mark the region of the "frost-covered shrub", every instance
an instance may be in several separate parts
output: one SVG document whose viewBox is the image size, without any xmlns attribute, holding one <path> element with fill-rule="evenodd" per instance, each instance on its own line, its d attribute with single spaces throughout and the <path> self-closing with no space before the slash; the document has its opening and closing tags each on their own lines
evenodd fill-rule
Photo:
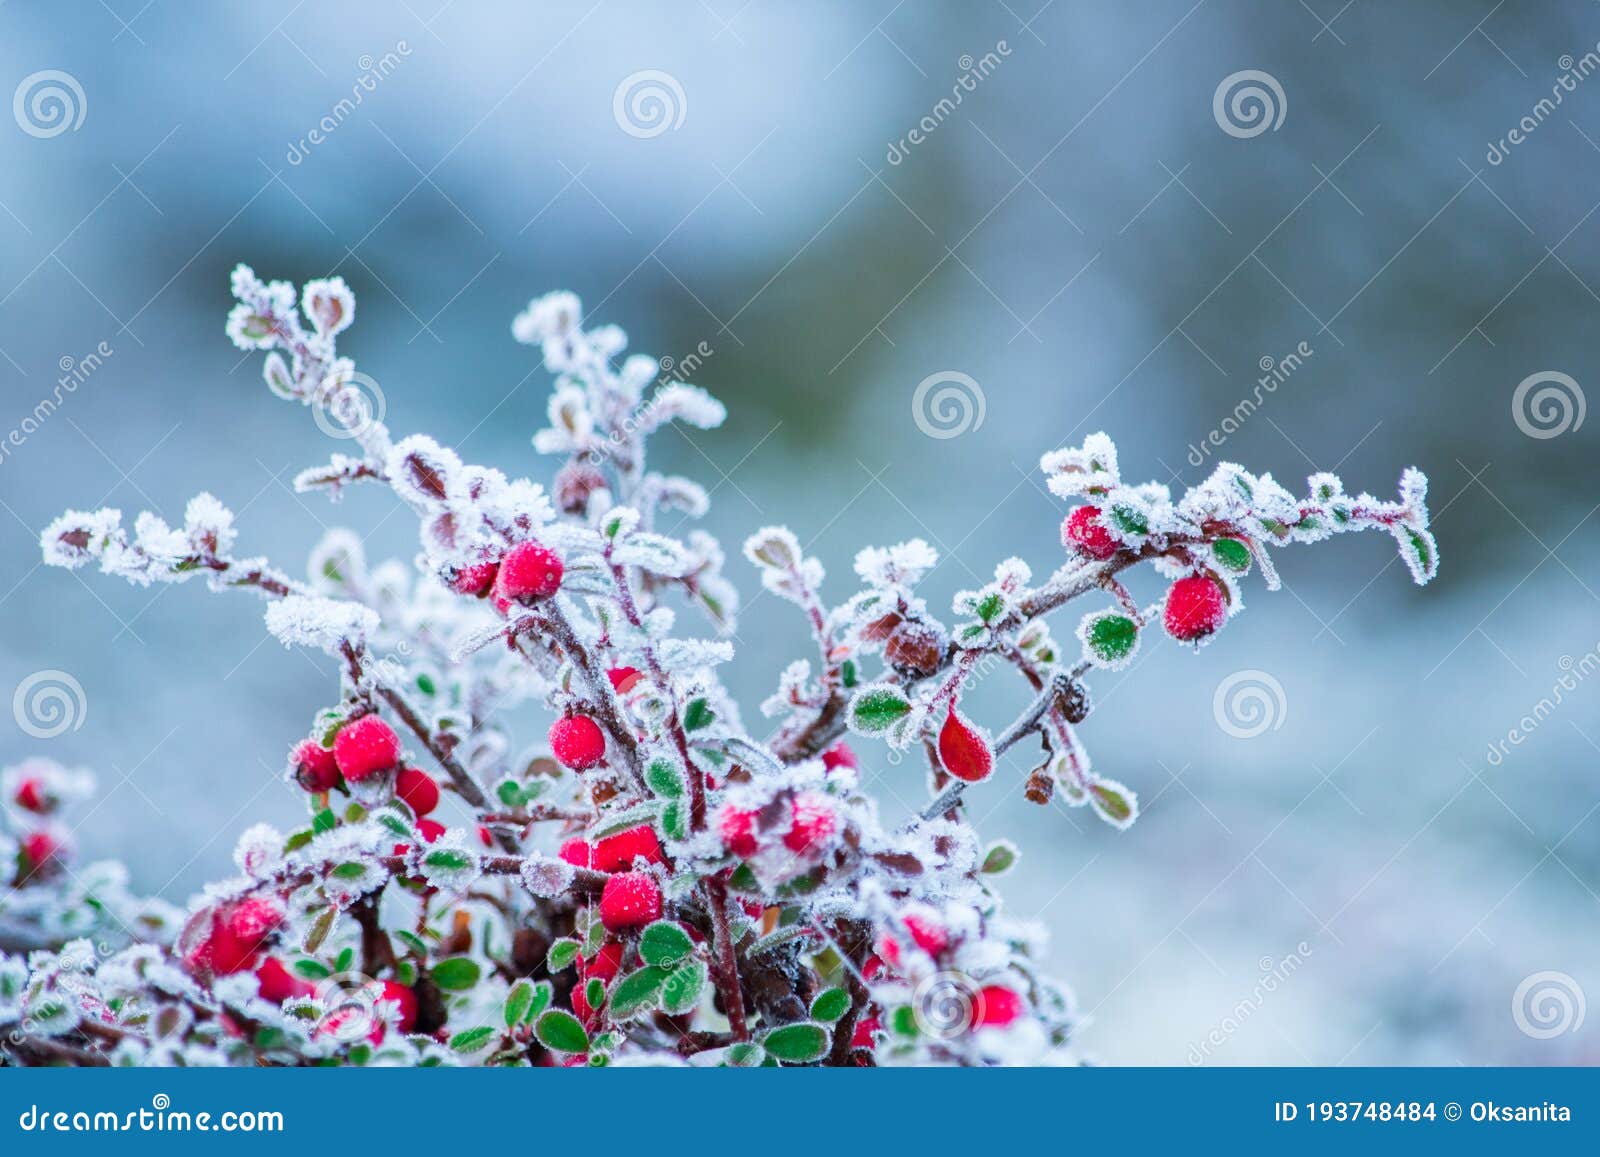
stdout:
<svg viewBox="0 0 1600 1157">
<path fill-rule="evenodd" d="M 209 493 L 193 498 L 179 527 L 146 512 L 125 527 L 120 511 L 68 512 L 42 532 L 47 563 L 100 569 L 140 584 L 194 581 L 260 595 L 271 634 L 332 658 L 341 682 L 304 736 L 289 737 L 285 775 L 306 792 L 308 820 L 287 834 L 258 824 L 239 838 L 236 876 L 206 888 L 181 919 L 129 898 L 112 868 L 69 869 L 65 844 L 49 836 L 49 813 L 78 789 L 75 775 L 32 763 L 6 775 L 10 822 L 0 854 L 17 876 L 0 910 L 39 941 L 32 954 L 0 959 L 0 1049 L 9 1060 L 177 1064 L 968 1064 L 1071 1061 L 1075 1011 L 1069 994 L 1037 971 L 1038 930 L 1005 917 L 995 887 L 1020 855 L 1006 840 L 985 841 L 965 818 L 963 794 L 1021 790 L 1029 800 L 1085 806 L 1119 829 L 1138 817 L 1135 790 L 1096 774 L 1079 737 L 1094 669 L 1121 667 L 1163 632 L 1187 647 L 1207 643 L 1242 606 L 1241 582 L 1253 567 L 1274 588 L 1273 548 L 1372 527 L 1392 534 L 1419 584 L 1436 571 L 1422 474 L 1406 470 L 1397 502 L 1346 493 L 1338 477 L 1319 473 L 1300 496 L 1231 464 L 1185 494 L 1123 481 L 1114 445 L 1103 433 L 1041 459 L 1050 488 L 1072 507 L 1032 553 L 1063 553 L 1042 582 L 1016 557 L 937 614 L 924 587 L 938 555 L 921 539 L 862 549 L 842 595 L 825 596 L 823 568 L 785 527 L 757 529 L 741 552 L 767 588 L 808 621 L 816 653 L 788 664 L 753 727 L 719 681 L 739 603 L 715 539 L 661 533 L 664 514 L 703 515 L 709 498 L 696 482 L 647 467 L 648 436 L 671 421 L 715 428 L 725 410 L 700 388 L 668 380 L 612 326 L 585 327 L 578 299 L 561 292 L 533 301 L 511 327 L 557 377 L 537 449 L 562 460 L 549 488 L 471 463 L 422 434 L 395 439 L 369 406 L 362 377 L 335 346 L 356 308 L 342 280 L 267 284 L 239 266 L 227 332 L 240 347 L 262 351 L 271 392 L 304 405 L 351 450 L 298 476 L 301 491 L 383 485 L 417 516 L 422 544 L 414 563 L 369 563 L 355 533 L 327 534 L 301 580 L 250 554 L 229 510 Z M 924 753 L 930 801 L 918 815 L 895 814 L 862 791 L 862 772 L 893 749 Z M 1027 710 L 992 732 L 961 705 L 973 678 L 1008 666 L 1031 688 Z M 1145 562 L 1170 583 L 1161 602 L 1141 607 L 1120 577 Z M 1068 649 L 1052 638 L 1048 617 L 1080 597 L 1091 602 Z M 1020 784 L 997 769 L 1000 756 L 1026 741 L 1039 748 Z M 547 744 L 520 752 L 513 720 L 549 727 Z M 449 828 L 433 816 L 445 791 L 473 817 Z"/>
</svg>

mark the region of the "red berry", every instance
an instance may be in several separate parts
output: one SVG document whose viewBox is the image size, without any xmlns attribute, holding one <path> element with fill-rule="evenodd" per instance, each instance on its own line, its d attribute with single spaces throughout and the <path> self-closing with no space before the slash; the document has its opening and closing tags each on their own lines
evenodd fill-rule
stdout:
<svg viewBox="0 0 1600 1157">
<path fill-rule="evenodd" d="M 398 1005 L 398 1028 L 403 1033 L 409 1033 L 415 1026 L 418 1014 L 418 1000 L 414 991 L 410 988 L 393 981 L 382 981 L 382 989 L 378 997 L 379 1001 L 390 1001 Z"/>
<path fill-rule="evenodd" d="M 315 989 L 314 985 L 293 975 L 277 957 L 268 957 L 255 971 L 260 986 L 259 994 L 262 999 L 274 1004 L 281 1004 L 288 999 L 313 996 Z"/>
<path fill-rule="evenodd" d="M 650 863 L 660 863 L 663 857 L 661 847 L 654 829 L 647 824 L 598 840 L 593 849 L 594 867 L 601 871 L 612 872 L 632 868 L 636 857 L 643 857 Z"/>
<path fill-rule="evenodd" d="M 588 770 L 602 762 L 605 752 L 605 737 L 599 726 L 589 717 L 581 715 L 569 715 L 559 719 L 551 726 L 548 737 L 554 756 L 563 766 L 576 771 Z"/>
<path fill-rule="evenodd" d="M 395 783 L 395 794 L 409 806 L 414 814 L 419 817 L 427 815 L 435 809 L 440 801 L 440 790 L 436 781 L 427 773 L 415 768 L 405 767 L 397 775 Z"/>
<path fill-rule="evenodd" d="M 514 546 L 505 556 L 499 567 L 494 586 L 494 594 L 503 600 L 529 606 L 547 599 L 554 595 L 560 587 L 564 569 L 561 557 L 538 542 L 528 541 Z"/>
<path fill-rule="evenodd" d="M 870 982 L 883 972 L 885 965 L 885 960 L 879 952 L 875 952 L 867 961 L 862 969 L 862 978 Z M 890 943 L 894 943 L 891 938 L 885 937 Z M 895 944 L 896 953 L 899 945 Z"/>
<path fill-rule="evenodd" d="M 294 769 L 293 774 L 296 781 L 306 792 L 317 793 L 329 791 L 338 785 L 340 777 L 339 769 L 334 752 L 307 738 L 294 748 L 290 757 Z"/>
<path fill-rule="evenodd" d="M 419 832 L 427 843 L 435 842 L 447 831 L 445 825 L 430 818 L 423 818 L 418 821 L 417 827 Z"/>
<path fill-rule="evenodd" d="M 1190 575 L 1175 582 L 1168 592 L 1164 614 L 1164 624 L 1168 632 L 1177 640 L 1187 642 L 1196 641 L 1210 635 L 1220 628 L 1226 616 L 1226 604 L 1223 588 L 1211 578 L 1201 575 Z"/>
<path fill-rule="evenodd" d="M 1026 1006 L 1022 996 L 1012 989 L 1001 985 L 988 985 L 980 989 L 973 1003 L 973 1016 L 971 1028 L 975 1030 L 984 1027 L 1004 1027 L 1010 1025 L 1024 1014 Z"/>
<path fill-rule="evenodd" d="M 1095 560 L 1107 560 L 1117 553 L 1120 544 L 1098 520 L 1101 513 L 1100 508 L 1085 504 L 1074 509 L 1062 523 L 1061 534 L 1063 546 L 1077 549 Z"/>
<path fill-rule="evenodd" d="M 227 975 L 254 969 L 258 958 L 256 944 L 243 941 L 232 931 L 228 921 L 218 918 L 214 921 L 212 934 L 204 954 L 209 956 L 210 969 L 217 975 Z"/>
<path fill-rule="evenodd" d="M 887 933 L 882 933 L 875 945 L 875 955 L 873 959 L 878 961 L 880 968 L 884 966 L 897 970 L 901 967 L 902 959 L 901 947 L 899 941 L 893 936 Z M 868 979 L 872 977 L 864 972 Z"/>
<path fill-rule="evenodd" d="M 625 694 L 633 688 L 641 677 L 640 673 L 636 668 L 627 666 L 608 669 L 607 676 L 614 690 L 619 694 Z"/>
<path fill-rule="evenodd" d="M 52 801 L 41 780 L 35 777 L 29 777 L 19 783 L 13 797 L 16 805 L 31 812 L 42 813 L 50 808 Z"/>
<path fill-rule="evenodd" d="M 264 897 L 250 897 L 240 901 L 231 908 L 223 919 L 223 923 L 228 933 L 247 949 L 253 950 L 284 923 L 286 915 L 282 907 L 274 900 Z"/>
<path fill-rule="evenodd" d="M 486 848 L 493 848 L 493 836 L 488 826 L 481 824 L 477 826 L 477 834 L 480 841 Z"/>
<path fill-rule="evenodd" d="M 576 867 L 591 868 L 595 866 L 593 847 L 586 841 L 578 837 L 574 837 L 563 842 L 560 847 L 558 853 L 560 859 Z"/>
<path fill-rule="evenodd" d="M 579 957 L 577 970 L 580 978 L 586 980 L 594 977 L 608 984 L 620 971 L 624 953 L 624 944 L 619 940 L 606 940 L 594 956 L 587 960 Z"/>
<path fill-rule="evenodd" d="M 820 852 L 832 838 L 837 828 L 836 814 L 827 797 L 817 792 L 803 792 L 793 801 L 791 827 L 783 838 L 784 845 L 791 851 L 798 853 Z"/>
<path fill-rule="evenodd" d="M 953 705 L 940 732 L 938 747 L 941 762 L 946 770 L 955 778 L 968 782 L 978 782 L 988 777 L 993 769 L 993 754 L 986 739 L 957 712 Z"/>
<path fill-rule="evenodd" d="M 728 852 L 741 858 L 750 858 L 757 853 L 759 845 L 756 831 L 757 813 L 752 810 L 739 809 L 730 804 L 724 804 L 717 814 L 717 829 Z"/>
<path fill-rule="evenodd" d="M 588 1002 L 586 991 L 586 984 L 580 984 L 572 990 L 571 997 L 572 1012 L 588 1027 L 592 1029 L 596 1020 L 596 1010 Z"/>
<path fill-rule="evenodd" d="M 455 568 L 449 580 L 449 587 L 457 593 L 467 596 L 481 596 L 491 589 L 497 576 L 498 566 L 492 562 L 484 562 L 463 567 Z"/>
<path fill-rule="evenodd" d="M 600 903 L 602 921 L 607 931 L 616 932 L 645 925 L 659 918 L 662 913 L 662 897 L 660 889 L 653 877 L 643 872 L 623 872 L 610 877 L 604 886 Z"/>
<path fill-rule="evenodd" d="M 876 1014 L 859 1020 L 856 1024 L 853 1032 L 851 1044 L 852 1048 L 872 1048 L 875 1042 L 875 1035 L 881 1024 L 880 1018 Z"/>
<path fill-rule="evenodd" d="M 856 755 L 847 742 L 841 741 L 823 752 L 821 757 L 826 770 L 831 770 L 842 767 L 850 769 L 858 769 L 859 765 Z"/>
<path fill-rule="evenodd" d="M 400 745 L 398 737 L 390 726 L 376 715 L 366 715 L 341 727 L 335 738 L 333 752 L 338 769 L 346 780 L 355 783 L 391 769 L 400 761 Z"/>
<path fill-rule="evenodd" d="M 44 872 L 51 861 L 60 851 L 60 845 L 56 838 L 47 832 L 39 831 L 29 834 L 22 842 L 22 850 L 26 863 L 26 870 L 23 874 L 24 878 L 32 874 Z"/>
<path fill-rule="evenodd" d="M 932 956 L 938 956 L 948 947 L 949 941 L 948 934 L 942 925 L 932 917 L 916 913 L 910 913 L 904 916 L 904 922 L 914 942 L 925 952 Z"/>
</svg>

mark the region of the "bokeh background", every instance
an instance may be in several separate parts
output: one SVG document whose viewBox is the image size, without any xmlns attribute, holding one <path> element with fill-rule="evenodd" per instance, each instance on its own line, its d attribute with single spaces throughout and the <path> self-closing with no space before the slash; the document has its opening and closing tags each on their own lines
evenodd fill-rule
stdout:
<svg viewBox="0 0 1600 1157">
<path fill-rule="evenodd" d="M 1600 41 L 1600 8 L 1588 3 L 1156 2 L 504 3 L 458 0 L 234 6 L 142 0 L 12 2 L 0 9 L 0 89 L 55 68 L 82 86 L 82 123 L 52 137 L 0 122 L 0 437 L 52 394 L 62 364 L 106 343 L 115 353 L 0 462 L 0 684 L 6 692 L 39 669 L 69 671 L 86 692 L 80 726 L 46 742 L 6 726 L 4 758 L 43 754 L 96 769 L 106 792 L 75 833 L 87 853 L 128 858 L 140 887 L 178 899 L 225 871 L 236 833 L 257 818 L 289 823 L 303 804 L 276 780 L 284 749 L 336 686 L 330 665 L 271 642 L 254 601 L 189 587 L 144 589 L 38 566 L 37 531 L 64 507 L 180 510 L 190 493 L 210 488 L 239 512 L 244 546 L 295 570 L 328 524 L 361 528 L 373 557 L 412 555 L 415 529 L 378 493 L 353 493 L 338 507 L 290 492 L 288 479 L 331 449 L 301 409 L 276 402 L 221 330 L 233 262 L 285 279 L 341 273 L 359 294 L 358 323 L 341 345 L 383 387 L 396 433 L 427 430 L 474 460 L 545 478 L 528 438 L 542 421 L 549 379 L 507 326 L 531 294 L 566 286 L 647 352 L 680 360 L 706 346 L 694 378 L 730 404 L 726 428 L 658 438 L 660 458 L 714 488 L 710 527 L 732 545 L 759 524 L 788 522 L 830 568 L 842 599 L 857 548 L 922 535 L 945 555 L 928 588 L 941 603 L 1015 553 L 1043 574 L 1058 564 L 1061 506 L 1040 485 L 1038 455 L 1101 428 L 1118 440 L 1125 474 L 1193 484 L 1222 456 L 1296 485 L 1314 468 L 1387 496 L 1407 463 L 1429 472 L 1444 571 L 1429 589 L 1412 587 L 1388 540 L 1364 535 L 1280 554 L 1285 590 L 1246 589 L 1250 610 L 1198 656 L 1158 644 L 1126 672 L 1092 681 L 1098 708 L 1084 730 L 1100 770 L 1137 789 L 1146 814 L 1124 834 L 1079 811 L 1024 803 L 1019 762 L 975 797 L 983 830 L 1023 845 L 1008 901 L 1051 931 L 1050 964 L 1078 993 L 1086 1053 L 1111 1063 L 1582 1063 L 1600 1057 L 1600 1009 L 1580 1021 L 1576 1001 L 1600 993 L 1600 678 L 1582 680 L 1498 763 L 1487 754 L 1600 642 L 1594 458 L 1600 419 L 1577 420 L 1600 369 L 1600 79 L 1575 80 L 1557 108 L 1534 110 Z M 783 606 L 764 598 L 744 623 L 733 679 L 750 715 L 804 635 Z M 917 383 L 946 371 L 969 375 L 983 399 L 958 437 L 927 437 L 912 415 Z M 1277 127 L 1223 129 L 1212 100 L 1224 77 L 1265 71 L 1282 89 Z M 1246 740 L 1219 726 L 1215 690 L 1240 670 L 1270 675 L 1267 729 Z M 1305 343 L 1313 353 L 1218 450 L 1190 455 L 1275 361 Z M 626 132 L 613 104 L 625 77 L 667 73 L 672 127 Z M 1568 374 L 1565 414 L 1540 428 L 1512 406 L 1518 384 L 1538 373 Z M 868 768 L 891 813 L 921 798 L 918 773 L 871 756 Z M 1565 974 L 1550 1036 L 1514 1000 L 1540 972 Z M 376 68 L 386 73 L 320 144 L 295 146 Z M 1024 697 L 1000 678 L 984 684 L 980 711 L 998 724 Z M 1531 115 L 1536 127 L 1492 164 L 1489 147 Z M 1263 994 L 1259 980 L 1292 953 L 1293 975 Z M 934 111 L 974 69 L 984 72 L 953 110 Z M 759 585 L 731 561 L 748 600 Z"/>
</svg>

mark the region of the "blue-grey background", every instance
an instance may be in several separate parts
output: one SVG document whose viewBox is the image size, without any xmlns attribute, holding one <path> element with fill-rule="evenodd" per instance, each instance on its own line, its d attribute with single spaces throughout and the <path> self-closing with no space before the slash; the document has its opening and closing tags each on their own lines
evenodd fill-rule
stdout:
<svg viewBox="0 0 1600 1157">
<path fill-rule="evenodd" d="M 1260 363 L 1307 343 L 1315 352 L 1217 452 L 1292 483 L 1336 464 L 1350 487 L 1389 496 L 1404 464 L 1428 471 L 1445 568 L 1431 588 L 1413 588 L 1386 540 L 1369 534 L 1279 554 L 1286 590 L 1246 589 L 1249 611 L 1198 656 L 1155 644 L 1129 672 L 1093 681 L 1099 707 L 1083 731 L 1101 770 L 1141 792 L 1143 821 L 1120 834 L 1083 812 L 1022 802 L 1019 764 L 975 796 L 985 834 L 1012 834 L 1025 849 L 1009 902 L 1052 932 L 1051 961 L 1091 1016 L 1081 1044 L 1104 1061 L 1183 1064 L 1231 1016 L 1207 1063 L 1578 1063 L 1600 1057 L 1600 1011 L 1545 1040 L 1520 1032 L 1511 1001 L 1523 978 L 1553 970 L 1600 998 L 1600 687 L 1585 681 L 1497 767 L 1485 755 L 1597 641 L 1596 418 L 1549 439 L 1525 435 L 1511 411 L 1517 383 L 1550 370 L 1593 388 L 1600 294 L 1600 78 L 1583 82 L 1497 165 L 1485 155 L 1600 38 L 1594 3 L 1154 2 L 511 3 L 458 0 L 260 5 L 12 0 L 0 9 L 0 96 L 43 68 L 71 73 L 87 106 L 78 129 L 40 140 L 0 116 L 0 434 L 52 392 L 60 363 L 108 342 L 115 355 L 0 463 L 0 685 L 55 668 L 80 680 L 89 706 L 80 728 L 45 743 L 11 730 L 2 750 L 93 765 L 110 794 L 77 828 L 85 851 L 130 859 L 139 886 L 177 898 L 224 871 L 236 832 L 260 817 L 290 823 L 299 804 L 275 779 L 283 750 L 336 685 L 329 665 L 265 642 L 257 603 L 192 587 L 143 589 L 37 566 L 36 533 L 60 509 L 108 504 L 178 516 L 190 493 L 211 488 L 240 514 L 243 547 L 296 569 L 326 523 L 369 529 L 372 555 L 410 557 L 415 528 L 379 493 L 297 497 L 286 481 L 330 450 L 301 409 L 275 401 L 222 332 L 229 268 L 244 259 L 271 278 L 343 274 L 361 303 L 343 347 L 382 385 L 395 431 L 427 430 L 474 460 L 547 477 L 527 439 L 542 421 L 549 379 L 507 326 L 529 295 L 568 286 L 644 351 L 679 359 L 708 343 L 697 380 L 730 403 L 724 430 L 658 439 L 660 458 L 715 488 L 710 526 L 732 546 L 759 524 L 789 522 L 828 565 L 841 598 L 856 548 L 921 534 L 947 557 L 928 585 L 940 604 L 1015 553 L 1043 574 L 1057 564 L 1060 505 L 1041 489 L 1038 454 L 1103 427 L 1119 441 L 1125 475 L 1197 482 L 1186 454 L 1252 390 Z M 749 714 L 804 638 L 796 615 L 763 598 L 746 622 L 733 678 Z M 949 440 L 924 437 L 911 417 L 914 387 L 941 370 L 970 374 L 986 399 L 983 424 Z M 1286 94 L 1282 125 L 1246 139 L 1218 127 L 1211 99 L 1222 78 L 1249 68 L 1271 73 Z M 1249 741 L 1225 735 L 1212 716 L 1217 684 L 1254 668 L 1283 686 L 1281 726 Z M 612 104 L 622 79 L 647 68 L 671 74 L 683 90 L 681 125 L 646 140 L 621 131 Z M 287 154 L 386 52 L 400 62 L 298 165 Z M 886 154 L 988 52 L 1000 63 L 897 165 Z M 867 759 L 891 811 L 918 798 L 917 774 Z M 993 679 L 982 710 L 998 724 L 1023 695 Z M 1263 997 L 1259 970 L 1292 952 L 1304 963 Z M 737 558 L 729 566 L 749 600 L 759 586 Z"/>
</svg>

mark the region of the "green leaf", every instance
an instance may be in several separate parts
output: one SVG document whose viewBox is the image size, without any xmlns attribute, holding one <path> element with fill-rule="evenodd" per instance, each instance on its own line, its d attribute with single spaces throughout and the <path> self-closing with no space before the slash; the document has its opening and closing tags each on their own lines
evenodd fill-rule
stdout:
<svg viewBox="0 0 1600 1157">
<path fill-rule="evenodd" d="M 974 609 L 979 618 L 986 624 L 991 622 L 1004 608 L 1004 600 L 1001 594 L 997 592 L 991 592 L 978 601 Z"/>
<path fill-rule="evenodd" d="M 598 978 L 590 978 L 584 984 L 584 996 L 591 1009 L 598 1009 L 604 1004 L 606 997 L 605 983 Z"/>
<path fill-rule="evenodd" d="M 707 965 L 702 961 L 696 960 L 682 965 L 674 970 L 662 989 L 662 1002 L 664 1010 L 669 1014 L 682 1015 L 693 1011 L 699 1003 L 708 978 Z"/>
<path fill-rule="evenodd" d="M 853 689 L 857 684 L 858 679 L 857 666 L 854 660 L 848 659 L 841 664 L 840 675 L 843 687 L 847 689 Z"/>
<path fill-rule="evenodd" d="M 508 807 L 515 808 L 521 806 L 524 801 L 524 794 L 521 785 L 513 779 L 507 778 L 500 781 L 496 788 L 496 794 L 501 803 Z"/>
<path fill-rule="evenodd" d="M 663 833 L 671 839 L 685 839 L 689 834 L 689 821 L 687 809 L 683 801 L 675 800 L 664 807 L 661 814 L 661 826 Z"/>
<path fill-rule="evenodd" d="M 709 726 L 715 720 L 715 714 L 705 697 L 697 697 L 689 702 L 685 709 L 682 720 L 685 731 L 693 732 Z"/>
<path fill-rule="evenodd" d="M 669 760 L 658 759 L 651 762 L 646 771 L 645 777 L 648 788 L 656 795 L 668 799 L 679 799 L 684 793 L 684 783 L 676 767 Z"/>
<path fill-rule="evenodd" d="M 458 850 L 445 848 L 428 852 L 424 857 L 422 862 L 425 867 L 448 870 L 461 870 L 470 866 L 473 862 L 472 857 L 466 853 Z"/>
<path fill-rule="evenodd" d="M 541 1014 L 550 1004 L 553 999 L 554 990 L 552 984 L 545 979 L 534 984 L 533 998 L 523 1018 L 524 1022 L 531 1022 Z"/>
<path fill-rule="evenodd" d="M 1117 612 L 1106 611 L 1087 614 L 1081 622 L 1077 632 L 1083 645 L 1085 659 L 1093 665 L 1110 669 L 1117 669 L 1126 665 L 1137 651 L 1139 643 L 1139 629 L 1133 619 Z"/>
<path fill-rule="evenodd" d="M 337 915 L 337 909 L 331 907 L 316 918 L 307 936 L 303 946 L 308 953 L 313 953 L 317 951 L 325 940 L 332 928 Z"/>
<path fill-rule="evenodd" d="M 653 923 L 644 929 L 639 942 L 640 955 L 647 964 L 669 967 L 675 965 L 693 952 L 693 942 L 686 932 L 677 924 L 669 921 L 661 920 Z"/>
<path fill-rule="evenodd" d="M 449 1047 L 455 1052 L 466 1053 L 476 1051 L 486 1046 L 497 1034 L 498 1030 L 488 1026 L 479 1026 L 457 1033 L 450 1038 Z"/>
<path fill-rule="evenodd" d="M 1127 829 L 1138 816 L 1137 798 L 1134 792 L 1114 780 L 1102 779 L 1089 786 L 1090 802 L 1095 811 L 1105 820 L 1118 829 Z"/>
<path fill-rule="evenodd" d="M 479 980 L 481 973 L 480 965 L 469 957 L 458 956 L 445 959 L 435 964 L 431 970 L 431 974 L 438 987 L 447 991 L 462 991 L 472 988 Z"/>
<path fill-rule="evenodd" d="M 850 725 L 856 730 L 867 735 L 880 735 L 911 712 L 912 704 L 900 689 L 890 684 L 879 683 L 868 686 L 858 693 L 852 701 L 848 713 Z"/>
<path fill-rule="evenodd" d="M 573 964 L 579 953 L 580 945 L 577 940 L 569 938 L 563 938 L 556 941 L 551 947 L 547 956 L 547 968 L 552 973 L 561 971 Z"/>
<path fill-rule="evenodd" d="M 404 958 L 396 963 L 395 970 L 395 978 L 398 983 L 407 988 L 414 987 L 418 977 L 418 970 L 415 962 Z"/>
<path fill-rule="evenodd" d="M 407 945 L 409 949 L 425 956 L 429 950 L 425 940 L 408 930 L 402 929 L 396 929 L 392 934 L 398 938 Z"/>
<path fill-rule="evenodd" d="M 614 1019 L 626 1019 L 643 1011 L 655 1009 L 660 1002 L 663 988 L 671 975 L 665 968 L 649 966 L 621 978 L 617 983 L 611 995 L 611 1014 Z"/>
<path fill-rule="evenodd" d="M 368 872 L 364 864 L 352 861 L 348 861 L 338 864 L 330 873 L 334 879 L 351 880 L 363 877 Z"/>
<path fill-rule="evenodd" d="M 993 844 L 987 851 L 981 867 L 981 873 L 992 875 L 1003 875 L 1016 864 L 1019 854 L 1016 846 L 1008 841 L 1000 840 Z"/>
<path fill-rule="evenodd" d="M 848 993 L 844 988 L 834 987 L 821 992 L 813 1002 L 810 1010 L 812 1017 L 819 1021 L 831 1023 L 838 1020 L 848 1011 L 851 1001 Z"/>
<path fill-rule="evenodd" d="M 1125 535 L 1148 535 L 1149 527 L 1146 515 L 1136 507 L 1120 503 L 1113 506 L 1109 513 L 1109 518 L 1113 525 Z"/>
<path fill-rule="evenodd" d="M 728 1046 L 724 1054 L 724 1064 L 728 1067 L 749 1068 L 760 1067 L 766 1059 L 766 1052 L 760 1044 L 752 1041 L 738 1042 Z"/>
<path fill-rule="evenodd" d="M 503 1008 L 504 1021 L 507 1027 L 514 1027 L 524 1019 L 532 1005 L 535 994 L 533 982 L 524 976 L 518 979 L 509 990 Z"/>
<path fill-rule="evenodd" d="M 1219 563 L 1226 569 L 1235 573 L 1244 574 L 1250 569 L 1251 557 L 1248 547 L 1238 539 L 1222 538 L 1212 544 L 1212 553 Z"/>
<path fill-rule="evenodd" d="M 650 801 L 604 814 L 586 833 L 586 837 L 591 840 L 599 839 L 646 824 L 653 824 L 660 814 L 663 807 L 659 801 Z"/>
<path fill-rule="evenodd" d="M 587 1033 L 578 1019 L 570 1013 L 559 1009 L 551 1009 L 541 1014 L 535 1025 L 535 1034 L 538 1040 L 548 1048 L 557 1051 L 574 1054 L 586 1053 L 590 1042 Z"/>
<path fill-rule="evenodd" d="M 328 808 L 324 808 L 313 817 L 312 828 L 314 834 L 322 834 L 334 829 L 338 821 L 333 811 Z"/>
<path fill-rule="evenodd" d="M 352 968 L 355 958 L 355 948 L 347 947 L 340 952 L 335 961 L 334 972 L 346 972 Z"/>
<path fill-rule="evenodd" d="M 809 1063 L 817 1060 L 826 1054 L 829 1043 L 829 1034 L 823 1026 L 810 1022 L 798 1022 L 773 1029 L 761 1038 L 761 1043 L 769 1055 L 781 1061 L 793 1063 Z"/>
<path fill-rule="evenodd" d="M 310 828 L 294 831 L 286 840 L 284 849 L 286 853 L 296 851 L 311 843 L 316 833 Z"/>
<path fill-rule="evenodd" d="M 432 697 L 437 693 L 437 686 L 435 680 L 429 675 L 425 673 L 418 673 L 415 678 L 415 684 L 418 690 L 425 696 Z"/>
<path fill-rule="evenodd" d="M 302 958 L 295 961 L 292 966 L 294 972 L 310 980 L 318 980 L 325 979 L 331 975 L 331 970 L 319 961 L 309 958 Z"/>
</svg>

